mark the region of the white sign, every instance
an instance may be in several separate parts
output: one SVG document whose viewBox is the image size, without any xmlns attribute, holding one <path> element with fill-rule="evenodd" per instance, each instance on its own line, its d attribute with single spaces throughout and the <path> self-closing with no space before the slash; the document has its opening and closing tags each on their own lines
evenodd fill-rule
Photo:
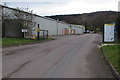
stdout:
<svg viewBox="0 0 120 80">
<path fill-rule="evenodd" d="M 118 3 L 118 10 L 120 13 L 120 0 Z"/>
<path fill-rule="evenodd" d="M 27 29 L 22 29 L 22 32 L 28 32 Z"/>
<path fill-rule="evenodd" d="M 114 34 L 115 24 L 105 24 L 104 27 L 104 42 L 114 42 Z"/>
</svg>

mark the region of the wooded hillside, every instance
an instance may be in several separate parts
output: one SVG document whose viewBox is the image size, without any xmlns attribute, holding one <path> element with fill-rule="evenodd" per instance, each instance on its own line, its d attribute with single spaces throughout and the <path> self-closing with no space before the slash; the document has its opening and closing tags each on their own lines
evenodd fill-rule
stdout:
<svg viewBox="0 0 120 80">
<path fill-rule="evenodd" d="M 98 12 L 88 13 L 80 14 L 76 14 L 66 15 L 62 15 L 48 16 L 46 17 L 52 18 L 57 20 L 58 18 L 61 22 L 62 21 L 72 24 L 80 24 L 81 26 L 81 24 L 85 26 L 86 28 L 87 29 L 92 30 L 96 30 L 94 31 L 98 30 L 102 31 L 103 27 L 104 24 L 109 23 L 114 23 L 115 22 L 118 15 L 119 13 L 120 15 L 120 12 L 110 11 L 100 11 Z"/>
</svg>

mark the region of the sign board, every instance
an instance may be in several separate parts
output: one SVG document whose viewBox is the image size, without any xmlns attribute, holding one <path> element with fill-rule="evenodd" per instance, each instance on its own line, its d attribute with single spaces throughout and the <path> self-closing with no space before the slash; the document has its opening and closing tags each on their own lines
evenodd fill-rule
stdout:
<svg viewBox="0 0 120 80">
<path fill-rule="evenodd" d="M 115 24 L 105 24 L 104 27 L 104 42 L 114 42 L 114 34 Z"/>
<path fill-rule="evenodd" d="M 26 29 L 22 29 L 22 32 L 28 32 L 28 30 Z"/>
<path fill-rule="evenodd" d="M 40 30 L 41 29 L 37 28 L 37 32 L 40 32 Z"/>
<path fill-rule="evenodd" d="M 118 10 L 120 13 L 120 0 L 118 3 Z"/>
</svg>

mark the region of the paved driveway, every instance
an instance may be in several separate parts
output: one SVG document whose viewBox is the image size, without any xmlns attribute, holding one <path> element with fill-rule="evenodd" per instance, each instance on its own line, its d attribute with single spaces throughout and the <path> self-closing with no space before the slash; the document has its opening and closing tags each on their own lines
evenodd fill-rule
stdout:
<svg viewBox="0 0 120 80">
<path fill-rule="evenodd" d="M 114 77 L 108 66 L 105 62 L 100 49 L 98 46 L 100 44 L 101 40 L 101 36 L 98 34 L 85 34 L 83 35 L 75 35 L 63 37 L 57 37 L 57 39 L 52 41 L 41 43 L 29 45 L 20 46 L 5 48 L 3 50 L 3 77 L 16 78 L 112 78 Z"/>
</svg>

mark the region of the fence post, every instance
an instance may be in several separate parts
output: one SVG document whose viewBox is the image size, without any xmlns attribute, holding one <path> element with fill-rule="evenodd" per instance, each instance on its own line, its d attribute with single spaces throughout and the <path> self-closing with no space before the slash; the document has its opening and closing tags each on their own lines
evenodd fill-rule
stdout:
<svg viewBox="0 0 120 80">
<path fill-rule="evenodd" d="M 39 40 L 39 36 L 40 28 L 39 30 L 39 25 L 38 23 L 37 34 L 37 40 Z"/>
<path fill-rule="evenodd" d="M 46 30 L 43 30 L 43 41 L 44 39 L 44 31 Z"/>
<path fill-rule="evenodd" d="M 48 38 L 48 29 L 47 31 L 47 40 Z"/>
</svg>

